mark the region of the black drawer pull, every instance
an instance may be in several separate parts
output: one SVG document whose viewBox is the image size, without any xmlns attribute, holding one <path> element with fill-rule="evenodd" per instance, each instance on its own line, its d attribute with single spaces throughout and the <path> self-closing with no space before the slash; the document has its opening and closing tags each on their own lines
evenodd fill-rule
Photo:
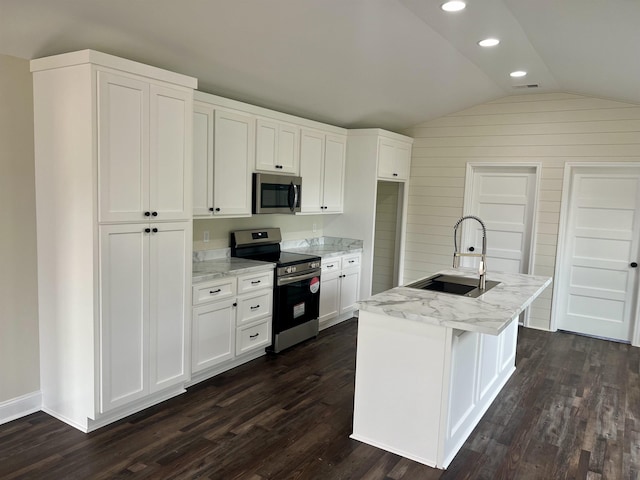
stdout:
<svg viewBox="0 0 640 480">
<path fill-rule="evenodd" d="M 212 295 L 221 292 L 221 289 L 215 289 L 217 290 L 212 290 L 208 292 Z"/>
<path fill-rule="evenodd" d="M 151 231 L 151 229 L 149 228 L 145 228 L 144 231 L 146 233 L 150 233 Z"/>
<path fill-rule="evenodd" d="M 397 173 L 393 173 L 393 176 L 396 177 L 399 175 Z"/>
<path fill-rule="evenodd" d="M 257 306 L 251 306 L 250 309 L 252 310 L 259 309 L 260 307 L 260 305 L 255 305 Z"/>
<path fill-rule="evenodd" d="M 260 284 L 261 282 L 261 280 L 257 280 L 255 281 L 251 281 L 252 286 L 253 285 Z"/>
<path fill-rule="evenodd" d="M 258 337 L 259 335 L 259 333 L 255 333 L 257 334 L 251 335 L 248 337 L 251 339 L 253 339 Z"/>
</svg>

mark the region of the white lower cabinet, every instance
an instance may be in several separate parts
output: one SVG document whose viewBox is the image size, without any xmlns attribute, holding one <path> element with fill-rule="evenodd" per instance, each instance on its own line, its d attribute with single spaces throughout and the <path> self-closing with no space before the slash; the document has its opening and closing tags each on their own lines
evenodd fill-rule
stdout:
<svg viewBox="0 0 640 480">
<path fill-rule="evenodd" d="M 361 254 L 357 253 L 323 259 L 322 264 L 320 299 L 320 308 L 319 321 L 321 330 L 352 317 L 355 308 L 355 303 L 357 302 L 360 283 L 360 262 Z"/>
<path fill-rule="evenodd" d="M 271 344 L 271 329 L 273 293 L 273 269 L 234 276 L 230 276 L 194 285 L 193 290 L 192 345 L 192 384 L 246 362 L 265 353 L 264 349 Z"/>
<path fill-rule="evenodd" d="M 448 411 L 444 442 L 444 458 L 449 462 L 461 446 L 515 369 L 515 355 L 517 340 L 517 321 L 513 321 L 499 336 L 466 331 L 453 330 L 451 344 L 451 362 Z"/>
<path fill-rule="evenodd" d="M 190 250 L 190 221 L 173 223 L 104 225 L 100 227 L 100 283 L 102 288 L 99 330 L 99 367 L 101 381 L 99 385 L 100 412 L 104 413 L 169 387 L 182 384 L 188 379 L 186 336 L 188 332 L 187 314 L 188 310 L 187 254 Z"/>
</svg>

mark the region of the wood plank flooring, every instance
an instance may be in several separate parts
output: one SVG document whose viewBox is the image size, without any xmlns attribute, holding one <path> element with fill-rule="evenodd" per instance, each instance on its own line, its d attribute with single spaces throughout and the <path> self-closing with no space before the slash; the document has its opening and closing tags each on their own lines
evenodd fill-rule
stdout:
<svg viewBox="0 0 640 480">
<path fill-rule="evenodd" d="M 187 393 L 87 435 L 40 412 L 0 426 L 0 479 L 248 479 L 373 479 L 396 480 L 419 479 L 590 479 L 640 479 L 640 348 L 568 334 L 520 329 L 516 372 L 446 471 L 436 470 L 348 438 L 351 430 L 357 323 L 354 319 L 322 332 L 319 337 L 277 356 L 266 356 L 190 388 Z"/>
</svg>

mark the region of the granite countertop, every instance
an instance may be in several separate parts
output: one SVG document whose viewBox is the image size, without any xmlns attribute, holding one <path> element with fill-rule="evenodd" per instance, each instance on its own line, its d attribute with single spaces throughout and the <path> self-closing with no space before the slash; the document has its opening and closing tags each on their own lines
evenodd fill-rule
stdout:
<svg viewBox="0 0 640 480">
<path fill-rule="evenodd" d="M 420 322 L 463 330 L 497 335 L 517 317 L 552 281 L 552 277 L 547 277 L 497 272 L 487 272 L 487 279 L 502 282 L 476 299 L 439 292 L 416 289 L 402 286 L 391 289 L 358 302 L 360 310 Z M 437 272 L 441 274 L 478 278 L 477 271 L 469 269 L 450 269 Z"/>
<path fill-rule="evenodd" d="M 275 267 L 275 263 L 232 257 L 225 257 L 213 259 L 193 262 L 192 284 L 200 283 L 224 277 L 230 275 L 236 275 L 254 272 L 265 271 L 271 270 Z"/>
</svg>

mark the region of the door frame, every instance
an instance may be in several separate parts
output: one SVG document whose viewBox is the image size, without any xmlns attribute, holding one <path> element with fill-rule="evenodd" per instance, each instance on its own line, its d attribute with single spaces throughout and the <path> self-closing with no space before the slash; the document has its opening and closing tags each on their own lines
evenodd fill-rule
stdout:
<svg viewBox="0 0 640 480">
<path fill-rule="evenodd" d="M 559 295 L 563 294 L 562 281 L 567 274 L 561 267 L 565 259 L 564 251 L 567 245 L 567 232 L 569 211 L 570 193 L 574 176 L 577 169 L 587 167 L 604 169 L 629 168 L 640 168 L 640 162 L 566 162 L 564 170 L 557 246 L 554 270 L 554 277 L 551 309 L 550 330 L 554 332 L 558 330 L 557 306 Z M 634 346 L 640 346 L 640 330 L 638 321 L 640 314 L 640 292 L 636 292 L 635 307 L 634 312 L 635 316 L 632 322 L 631 344 Z"/>
<path fill-rule="evenodd" d="M 533 214 L 531 220 L 531 240 L 528 264 L 527 269 L 529 275 L 534 275 L 535 258 L 537 242 L 536 240 L 537 234 L 538 208 L 542 166 L 542 162 L 467 162 L 465 176 L 465 182 L 463 206 L 463 215 L 471 215 L 471 206 L 474 175 L 478 169 L 487 168 L 512 168 L 533 169 L 536 183 L 533 198 Z M 530 311 L 528 307 L 524 313 L 524 327 L 530 327 L 529 317 Z"/>
</svg>

